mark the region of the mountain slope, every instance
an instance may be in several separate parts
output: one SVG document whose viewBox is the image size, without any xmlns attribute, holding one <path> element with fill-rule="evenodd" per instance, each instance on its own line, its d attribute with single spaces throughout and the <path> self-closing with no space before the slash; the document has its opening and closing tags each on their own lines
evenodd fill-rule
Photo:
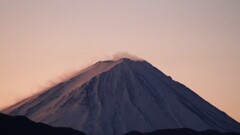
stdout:
<svg viewBox="0 0 240 135">
<path fill-rule="evenodd" d="M 33 122 L 26 118 L 22 116 L 10 116 L 3 114 L 0 113 L 0 134 L 3 135 L 85 135 L 85 134 L 79 131 L 74 130 L 70 128 L 50 127 L 52 126 L 45 125 L 47 124 L 37 123 Z"/>
<path fill-rule="evenodd" d="M 145 61 L 135 61 L 127 59 L 121 59 L 117 61 L 107 61 L 99 62 L 81 72 L 72 78 L 66 81 L 61 83 L 50 89 L 4 110 L 3 112 L 13 115 L 24 115 L 35 121 L 41 122 L 56 126 L 60 126 L 71 127 L 82 131 L 90 135 L 121 135 L 130 131 L 150 132 L 158 129 L 181 128 L 189 128 L 200 131 L 211 129 L 223 132 L 234 131 L 240 132 L 240 124 L 204 100 L 185 86 L 173 80 L 147 62 Z"/>
</svg>

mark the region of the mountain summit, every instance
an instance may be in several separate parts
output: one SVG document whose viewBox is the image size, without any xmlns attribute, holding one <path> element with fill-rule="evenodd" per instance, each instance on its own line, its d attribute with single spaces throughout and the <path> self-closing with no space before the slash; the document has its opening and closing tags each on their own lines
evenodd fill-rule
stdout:
<svg viewBox="0 0 240 135">
<path fill-rule="evenodd" d="M 11 115 L 23 115 L 35 121 L 57 126 L 69 127 L 80 130 L 89 135 L 121 135 L 130 131 L 148 132 L 160 129 L 185 128 L 189 128 L 200 131 L 211 129 L 223 132 L 234 131 L 240 132 L 240 124 L 221 111 L 216 108 L 185 86 L 173 80 L 146 61 L 142 60 L 132 60 L 125 58 L 114 61 L 101 61 L 81 71 L 73 77 L 41 93 L 20 102 L 2 111 Z"/>
</svg>

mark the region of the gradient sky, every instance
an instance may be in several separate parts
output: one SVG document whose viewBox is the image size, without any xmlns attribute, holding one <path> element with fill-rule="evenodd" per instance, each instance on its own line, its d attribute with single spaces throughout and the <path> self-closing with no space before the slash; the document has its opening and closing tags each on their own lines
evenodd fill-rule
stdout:
<svg viewBox="0 0 240 135">
<path fill-rule="evenodd" d="M 240 0 L 119 0 L 98 0 L 94 1 L 72 0 L 0 0 L 0 108 L 3 108 L 48 87 L 64 78 L 69 73 L 74 72 L 99 60 L 108 59 L 117 52 L 127 52 L 145 59 L 174 79 L 186 85 L 205 99 L 240 122 Z"/>
</svg>

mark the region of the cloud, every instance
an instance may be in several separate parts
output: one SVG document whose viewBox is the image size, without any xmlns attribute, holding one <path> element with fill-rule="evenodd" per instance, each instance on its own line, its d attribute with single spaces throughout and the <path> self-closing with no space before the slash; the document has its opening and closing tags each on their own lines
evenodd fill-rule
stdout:
<svg viewBox="0 0 240 135">
<path fill-rule="evenodd" d="M 113 54 L 112 60 L 116 61 L 123 58 L 126 58 L 137 61 L 142 60 L 143 60 L 143 59 L 137 56 L 131 54 L 127 52 L 120 52 L 116 53 L 114 56 Z"/>
</svg>

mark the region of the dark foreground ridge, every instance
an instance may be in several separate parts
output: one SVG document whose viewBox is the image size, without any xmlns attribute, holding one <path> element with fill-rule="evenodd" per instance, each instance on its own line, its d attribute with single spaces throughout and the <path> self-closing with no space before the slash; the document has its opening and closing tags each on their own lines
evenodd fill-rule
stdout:
<svg viewBox="0 0 240 135">
<path fill-rule="evenodd" d="M 0 135 L 85 135 L 85 134 L 81 132 L 70 128 L 54 127 L 47 125 L 48 124 L 38 123 L 34 122 L 23 116 L 10 116 L 0 113 Z"/>
<path fill-rule="evenodd" d="M 84 133 L 70 128 L 54 127 L 47 125 L 48 124 L 38 123 L 34 122 L 23 116 L 10 116 L 0 113 L 0 135 L 85 135 Z M 181 128 L 183 129 L 165 129 L 159 130 L 152 132 L 146 133 L 142 133 L 135 131 L 130 132 L 123 135 L 240 135 L 240 133 L 228 132 L 230 133 L 221 133 L 217 131 L 211 130 L 204 131 L 202 132 L 198 132 L 194 130 L 186 128 Z"/>
<path fill-rule="evenodd" d="M 240 133 L 233 132 L 223 133 L 213 130 L 208 130 L 200 132 L 187 128 L 182 128 L 180 129 L 163 129 L 152 132 L 147 133 L 143 133 L 135 131 L 130 132 L 123 135 L 240 135 Z"/>
</svg>

